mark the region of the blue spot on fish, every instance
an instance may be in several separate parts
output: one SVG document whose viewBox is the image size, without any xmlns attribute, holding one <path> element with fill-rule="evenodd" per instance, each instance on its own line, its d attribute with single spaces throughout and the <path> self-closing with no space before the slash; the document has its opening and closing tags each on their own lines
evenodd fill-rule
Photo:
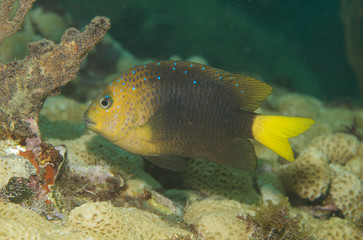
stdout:
<svg viewBox="0 0 363 240">
<path fill-rule="evenodd" d="M 160 65 L 160 62 L 158 62 L 157 65 Z"/>
<path fill-rule="evenodd" d="M 147 78 L 144 78 L 144 82 L 146 79 Z"/>
<path fill-rule="evenodd" d="M 111 85 L 112 85 L 112 83 L 108 84 Z"/>
<path fill-rule="evenodd" d="M 184 72 L 187 73 L 187 71 Z"/>
<path fill-rule="evenodd" d="M 125 83 L 122 83 L 122 85 L 125 85 Z"/>
<path fill-rule="evenodd" d="M 178 64 L 176 63 L 175 61 L 174 65 Z"/>
<path fill-rule="evenodd" d="M 193 66 L 191 63 L 190 67 L 194 67 Z"/>
<path fill-rule="evenodd" d="M 205 69 L 203 66 L 202 70 L 206 70 Z"/>
<path fill-rule="evenodd" d="M 133 71 L 133 75 L 134 74 L 137 72 Z"/>
<path fill-rule="evenodd" d="M 198 82 L 195 81 L 192 83 L 196 84 Z"/>
<path fill-rule="evenodd" d="M 174 67 L 171 69 L 175 70 L 175 67 Z"/>
<path fill-rule="evenodd" d="M 238 84 L 235 85 L 238 86 Z"/>
<path fill-rule="evenodd" d="M 135 90 L 135 87 L 133 87 L 132 90 Z"/>
<path fill-rule="evenodd" d="M 161 79 L 159 75 L 158 78 L 159 81 Z"/>
</svg>

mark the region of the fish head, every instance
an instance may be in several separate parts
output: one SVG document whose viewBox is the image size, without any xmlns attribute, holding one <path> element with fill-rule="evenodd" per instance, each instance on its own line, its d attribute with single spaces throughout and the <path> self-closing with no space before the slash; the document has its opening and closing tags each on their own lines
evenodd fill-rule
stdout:
<svg viewBox="0 0 363 240">
<path fill-rule="evenodd" d="M 103 136 L 112 142 L 118 142 L 127 137 L 127 136 L 134 127 L 135 112 L 135 107 L 133 106 L 132 97 L 127 91 L 121 91 L 115 86 L 109 85 L 99 93 L 97 97 L 92 102 L 84 114 L 84 123 L 87 128 Z"/>
</svg>

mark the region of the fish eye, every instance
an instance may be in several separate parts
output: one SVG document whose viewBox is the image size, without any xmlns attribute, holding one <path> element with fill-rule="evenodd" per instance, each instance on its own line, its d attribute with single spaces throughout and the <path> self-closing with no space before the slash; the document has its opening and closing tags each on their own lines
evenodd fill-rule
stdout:
<svg viewBox="0 0 363 240">
<path fill-rule="evenodd" d="M 100 98 L 99 103 L 100 106 L 104 109 L 108 109 L 112 106 L 112 102 L 113 102 L 111 97 L 109 95 L 105 95 L 107 96 Z"/>
</svg>

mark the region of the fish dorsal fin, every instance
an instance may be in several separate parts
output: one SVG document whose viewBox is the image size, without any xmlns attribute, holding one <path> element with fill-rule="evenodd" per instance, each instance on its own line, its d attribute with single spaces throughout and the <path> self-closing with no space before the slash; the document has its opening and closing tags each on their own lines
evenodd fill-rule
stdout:
<svg viewBox="0 0 363 240">
<path fill-rule="evenodd" d="M 187 166 L 187 160 L 181 157 L 177 156 L 161 155 L 163 156 L 142 156 L 146 159 L 158 166 L 164 168 L 175 171 L 181 171 L 186 170 Z"/>
<path fill-rule="evenodd" d="M 151 117 L 145 124 L 135 129 L 135 133 L 139 139 L 149 142 L 160 141 L 165 141 L 170 139 L 175 134 L 180 112 L 180 105 L 178 100 L 174 100 L 160 107 Z"/>
<path fill-rule="evenodd" d="M 222 147 L 213 149 L 208 152 L 208 156 L 203 157 L 211 161 L 216 162 L 220 164 L 229 166 L 237 169 L 244 170 L 255 170 L 257 165 L 257 158 L 255 153 L 253 144 L 247 139 L 242 138 L 238 138 L 228 142 Z"/>
<path fill-rule="evenodd" d="M 245 76 L 238 74 L 234 74 L 222 71 L 219 77 L 222 84 L 225 90 L 233 95 L 237 100 L 239 104 L 241 109 L 247 111 L 251 111 L 249 112 L 255 111 L 272 91 L 272 87 L 265 83 L 255 79 L 251 77 Z"/>
<path fill-rule="evenodd" d="M 255 111 L 272 91 L 272 87 L 265 83 L 254 78 L 238 74 L 231 73 L 220 69 L 201 64 L 179 61 L 173 61 L 179 66 L 181 66 L 186 69 L 191 69 L 190 66 L 193 66 L 193 70 L 204 73 L 209 82 L 210 80 L 209 78 L 215 79 L 220 88 L 220 84 L 224 90 L 233 96 L 236 102 L 242 110 L 249 111 Z M 213 84 L 211 81 L 209 84 Z"/>
</svg>

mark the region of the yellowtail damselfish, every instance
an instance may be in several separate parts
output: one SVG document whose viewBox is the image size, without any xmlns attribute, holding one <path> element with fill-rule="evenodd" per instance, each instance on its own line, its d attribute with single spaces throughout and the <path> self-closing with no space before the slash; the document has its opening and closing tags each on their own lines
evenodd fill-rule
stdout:
<svg viewBox="0 0 363 240">
<path fill-rule="evenodd" d="M 85 113 L 85 125 L 90 129 L 102 135 L 116 145 L 132 153 L 141 155 L 152 162 L 162 167 L 174 170 L 182 170 L 186 168 L 186 162 L 188 158 L 198 157 L 243 170 L 254 170 L 256 166 L 256 157 L 253 145 L 249 139 L 255 139 L 289 161 L 293 161 L 294 157 L 288 139 L 296 136 L 308 129 L 315 122 L 311 119 L 295 117 L 272 116 L 253 113 L 271 92 L 272 88 L 267 84 L 250 77 L 231 73 L 219 69 L 196 63 L 179 61 L 161 61 L 133 68 L 123 73 L 119 76 L 99 93 Z"/>
</svg>

